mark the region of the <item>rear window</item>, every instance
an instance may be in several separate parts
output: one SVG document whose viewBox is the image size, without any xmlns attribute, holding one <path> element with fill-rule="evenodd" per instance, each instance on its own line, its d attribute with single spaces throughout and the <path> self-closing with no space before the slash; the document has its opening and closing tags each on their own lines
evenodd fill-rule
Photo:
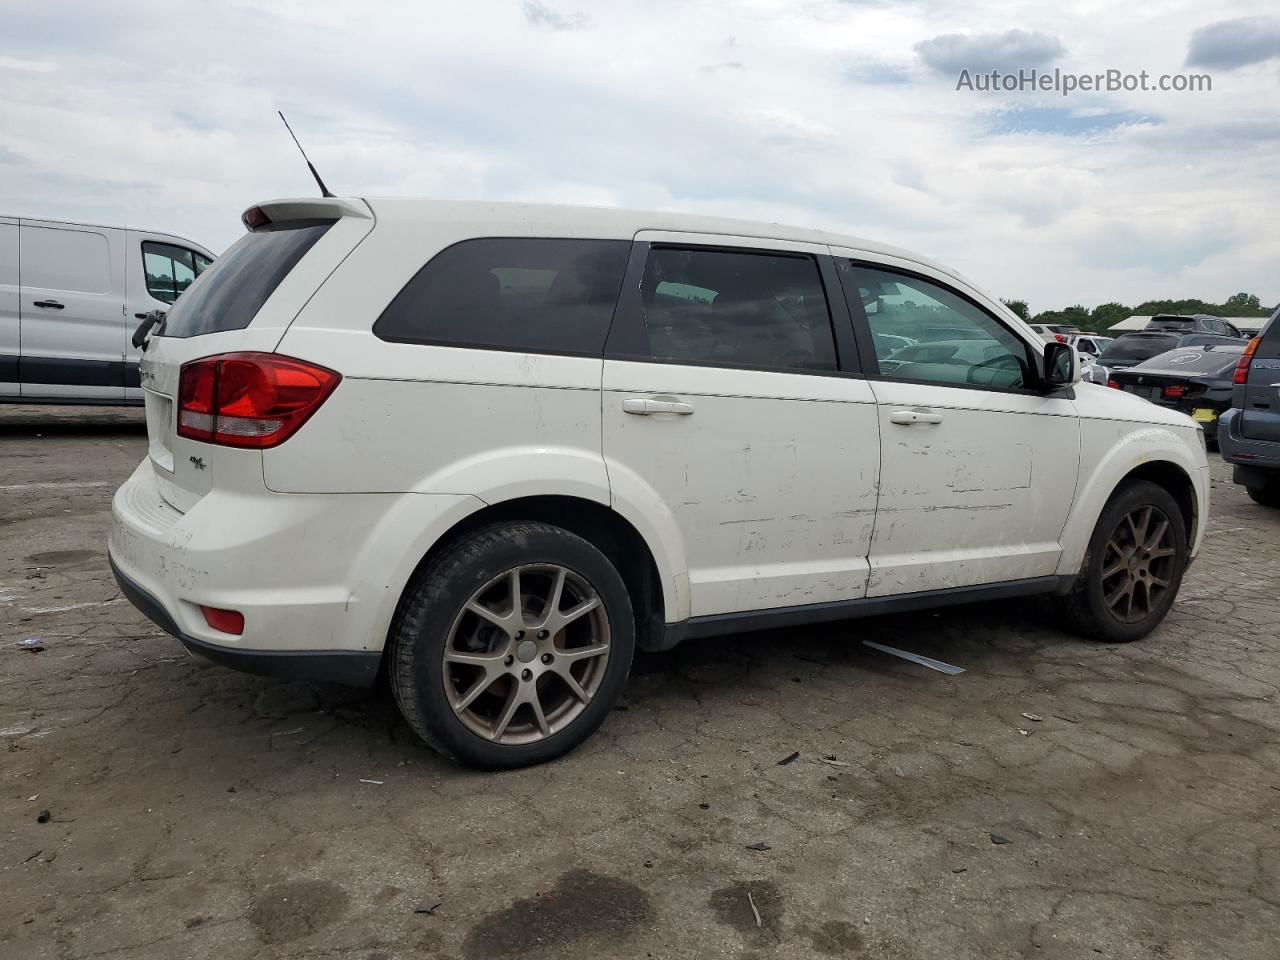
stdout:
<svg viewBox="0 0 1280 960">
<path fill-rule="evenodd" d="M 1173 348 L 1178 345 L 1179 338 L 1175 335 L 1166 337 L 1122 337 L 1109 344 L 1098 359 L 1104 366 L 1108 360 L 1128 360 L 1149 358 Z"/>
<path fill-rule="evenodd" d="M 601 355 L 631 248 L 629 241 L 531 238 L 484 238 L 463 241 L 438 253 L 402 288 L 373 326 L 374 334 L 387 341 L 550 353 Z"/>
<path fill-rule="evenodd" d="M 165 337 L 182 338 L 246 328 L 280 283 L 335 221 L 311 220 L 269 224 L 245 235 L 193 281 L 168 312 L 162 332 Z"/>
<path fill-rule="evenodd" d="M 1260 341 L 1256 354 L 1257 358 L 1280 359 L 1280 318 L 1280 309 L 1277 309 L 1262 328 L 1259 333 Z"/>
</svg>

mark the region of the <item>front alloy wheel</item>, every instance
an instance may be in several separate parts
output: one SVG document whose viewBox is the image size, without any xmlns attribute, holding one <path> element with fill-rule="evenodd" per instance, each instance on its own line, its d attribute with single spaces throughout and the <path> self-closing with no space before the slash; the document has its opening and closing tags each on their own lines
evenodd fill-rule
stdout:
<svg viewBox="0 0 1280 960">
<path fill-rule="evenodd" d="M 1133 481 L 1118 489 L 1103 509 L 1090 540 L 1084 564 L 1067 595 L 1058 599 L 1060 610 L 1072 627 L 1083 634 L 1109 642 L 1129 642 L 1143 637 L 1162 621 L 1175 599 L 1187 563 L 1188 533 L 1184 514 L 1167 489 L 1149 481 Z"/>
</svg>

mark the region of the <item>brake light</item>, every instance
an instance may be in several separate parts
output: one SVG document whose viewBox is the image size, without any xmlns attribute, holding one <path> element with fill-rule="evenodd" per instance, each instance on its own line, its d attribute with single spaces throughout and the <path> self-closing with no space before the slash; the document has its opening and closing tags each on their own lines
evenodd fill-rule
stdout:
<svg viewBox="0 0 1280 960">
<path fill-rule="evenodd" d="M 341 381 L 340 373 L 297 359 L 266 353 L 242 352 L 217 355 L 183 364 L 179 374 L 177 434 L 188 439 L 228 446 L 261 449 L 273 447 L 285 441 L 315 412 Z"/>
<path fill-rule="evenodd" d="M 1174 384 L 1164 386 L 1163 394 L 1166 398 L 1175 399 L 1183 397 L 1186 392 L 1186 385 Z"/>
<path fill-rule="evenodd" d="M 260 227 L 267 225 L 271 223 L 270 217 L 259 207 L 255 206 L 246 210 L 242 216 L 242 222 L 249 231 L 253 231 Z"/>
<path fill-rule="evenodd" d="M 210 607 L 201 605 L 200 608 L 208 625 L 213 629 L 221 632 L 238 636 L 243 634 L 244 624 L 244 615 L 237 611 Z"/>
<path fill-rule="evenodd" d="M 1068 342 L 1066 336 L 1059 334 L 1054 334 L 1055 338 L 1057 342 L 1066 343 Z"/>
<path fill-rule="evenodd" d="M 1246 346 L 1236 366 L 1233 378 L 1233 384 L 1238 385 L 1247 384 L 1252 359 L 1260 344 L 1261 337 L 1253 337 Z"/>
<path fill-rule="evenodd" d="M 1107 384 L 1108 387 L 1118 389 L 1123 389 L 1120 383 L 1114 379 L 1108 379 Z"/>
</svg>

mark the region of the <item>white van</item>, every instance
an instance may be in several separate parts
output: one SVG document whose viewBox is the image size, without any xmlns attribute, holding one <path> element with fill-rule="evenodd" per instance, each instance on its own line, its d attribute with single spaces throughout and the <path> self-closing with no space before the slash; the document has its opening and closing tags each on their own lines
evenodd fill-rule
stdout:
<svg viewBox="0 0 1280 960">
<path fill-rule="evenodd" d="M 123 228 L 0 216 L 0 402 L 117 404 L 142 403 L 138 369 L 139 351 L 130 342 L 135 329 L 150 312 L 164 311 L 215 258 L 205 247 L 174 235 Z"/>
</svg>

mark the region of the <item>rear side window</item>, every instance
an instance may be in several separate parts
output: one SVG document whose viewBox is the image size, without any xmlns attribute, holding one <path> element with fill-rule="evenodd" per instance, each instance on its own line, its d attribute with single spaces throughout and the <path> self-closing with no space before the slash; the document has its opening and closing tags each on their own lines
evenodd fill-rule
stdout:
<svg viewBox="0 0 1280 960">
<path fill-rule="evenodd" d="M 1260 341 L 1255 356 L 1259 358 L 1274 359 L 1280 359 L 1280 309 L 1277 309 L 1262 328 L 1259 334 Z"/>
<path fill-rule="evenodd" d="M 245 235 L 197 277 L 169 311 L 162 332 L 165 337 L 183 338 L 246 328 L 280 283 L 335 221 L 312 221 L 269 224 Z"/>
<path fill-rule="evenodd" d="M 460 242 L 440 252 L 413 277 L 385 309 L 372 328 L 375 335 L 386 341 L 547 353 L 601 355 L 631 248 L 629 241 L 537 238 L 482 238 Z"/>
<path fill-rule="evenodd" d="M 794 368 L 827 371 L 837 369 L 835 348 L 829 312 L 817 264 L 812 257 L 722 250 L 658 248 L 650 250 L 640 288 L 651 357 L 658 359 L 774 369 Z"/>
</svg>

